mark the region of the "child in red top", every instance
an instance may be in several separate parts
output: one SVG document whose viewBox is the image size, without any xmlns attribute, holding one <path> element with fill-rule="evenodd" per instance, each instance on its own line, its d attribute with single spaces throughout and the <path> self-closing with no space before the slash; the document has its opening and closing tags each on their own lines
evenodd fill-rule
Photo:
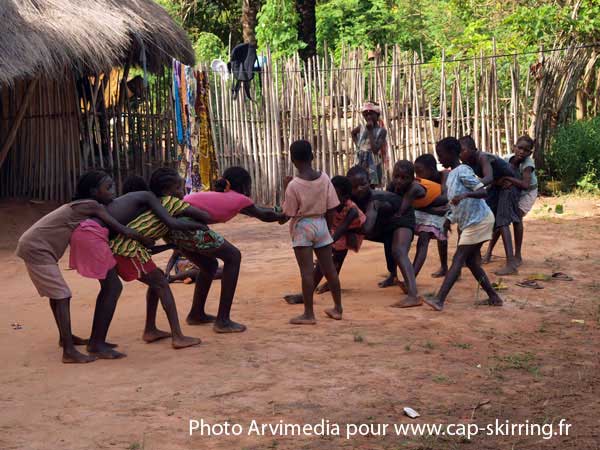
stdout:
<svg viewBox="0 0 600 450">
<path fill-rule="evenodd" d="M 333 251 L 333 259 L 336 270 L 339 273 L 349 250 L 358 252 L 364 238 L 359 232 L 366 220 L 366 216 L 350 198 L 352 191 L 352 185 L 347 177 L 341 176 L 335 176 L 331 180 L 337 194 L 340 204 L 336 209 L 333 215 L 330 230 L 333 241 L 332 247 Z M 289 304 L 298 304 L 303 303 L 303 298 L 302 294 L 291 294 L 283 297 Z M 316 288 L 323 277 L 322 272 L 318 264 L 315 264 L 313 273 L 314 281 L 314 285 Z M 328 283 L 326 283 L 316 289 L 316 292 L 320 294 L 329 291 Z"/>
</svg>

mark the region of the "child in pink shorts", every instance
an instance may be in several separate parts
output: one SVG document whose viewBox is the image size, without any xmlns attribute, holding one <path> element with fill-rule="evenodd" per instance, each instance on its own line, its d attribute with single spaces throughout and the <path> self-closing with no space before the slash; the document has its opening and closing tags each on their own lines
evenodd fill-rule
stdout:
<svg viewBox="0 0 600 450">
<path fill-rule="evenodd" d="M 331 318 L 338 320 L 342 318 L 341 292 L 338 275 L 333 260 L 331 246 L 333 240 L 329 230 L 339 199 L 329 177 L 325 174 L 313 169 L 311 163 L 313 158 L 312 147 L 308 141 L 300 140 L 291 144 L 290 151 L 292 161 L 299 174 L 287 183 L 283 205 L 283 213 L 290 218 L 290 230 L 292 244 L 301 274 L 304 306 L 304 314 L 289 320 L 293 324 L 316 324 L 313 308 L 313 294 L 315 286 L 313 275 L 313 250 L 317 258 L 318 264 L 330 287 L 335 307 L 324 311 Z"/>
</svg>

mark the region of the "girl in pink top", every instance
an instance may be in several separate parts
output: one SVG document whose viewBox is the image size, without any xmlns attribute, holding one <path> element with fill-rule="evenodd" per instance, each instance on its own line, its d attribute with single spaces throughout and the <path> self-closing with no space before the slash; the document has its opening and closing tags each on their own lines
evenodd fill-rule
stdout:
<svg viewBox="0 0 600 450">
<path fill-rule="evenodd" d="M 285 216 L 269 208 L 265 208 L 256 206 L 250 197 L 251 193 L 251 176 L 243 167 L 230 167 L 223 173 L 222 177 L 215 182 L 214 191 L 207 191 L 191 193 L 184 197 L 184 200 L 193 206 L 202 209 L 210 214 L 214 223 L 223 223 L 228 221 L 240 213 L 249 216 L 254 217 L 264 222 L 275 222 L 283 220 Z"/>
<path fill-rule="evenodd" d="M 335 190 L 328 176 L 312 168 L 313 152 L 309 141 L 301 140 L 293 142 L 290 148 L 291 159 L 298 172 L 298 176 L 287 182 L 283 207 L 284 214 L 292 219 L 290 229 L 294 251 L 301 274 L 304 311 L 302 315 L 291 319 L 289 323 L 301 325 L 316 323 L 313 307 L 313 294 L 315 286 L 313 275 L 313 252 L 315 253 L 321 270 L 328 282 L 334 302 L 334 308 L 324 311 L 331 319 L 342 320 L 342 309 L 340 283 L 333 259 L 331 247 L 333 240 L 329 230 L 335 209 L 340 203 Z"/>
</svg>

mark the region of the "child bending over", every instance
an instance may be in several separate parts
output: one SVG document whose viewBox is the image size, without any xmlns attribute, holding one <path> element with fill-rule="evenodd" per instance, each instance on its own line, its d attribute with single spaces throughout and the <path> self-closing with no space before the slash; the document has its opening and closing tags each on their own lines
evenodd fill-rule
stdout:
<svg viewBox="0 0 600 450">
<path fill-rule="evenodd" d="M 481 266 L 481 255 L 480 250 L 484 242 L 491 239 L 495 221 L 494 216 L 489 207 L 484 200 L 487 194 L 481 181 L 468 165 L 460 163 L 459 155 L 462 150 L 459 141 L 451 137 L 440 140 L 436 145 L 436 151 L 439 160 L 444 167 L 452 169 L 447 180 L 447 191 L 451 207 L 446 224 L 447 228 L 450 222 L 457 224 L 460 231 L 458 246 L 451 266 L 436 296 L 425 297 L 425 302 L 436 311 L 442 311 L 447 296 L 457 279 L 463 264 L 467 266 L 476 280 L 490 297 L 484 303 L 493 306 L 502 306 L 502 300 L 493 288 L 485 272 Z"/>
<path fill-rule="evenodd" d="M 338 276 L 349 249 L 358 252 L 362 243 L 364 237 L 360 232 L 366 218 L 364 214 L 350 198 L 352 193 L 352 185 L 347 177 L 341 176 L 334 176 L 331 181 L 336 191 L 340 204 L 335 210 L 332 221 L 331 232 L 333 242 L 332 246 L 333 260 Z M 318 263 L 314 265 L 313 277 L 314 279 L 314 286 L 317 287 L 323 277 L 323 274 Z M 303 298 L 302 294 L 285 295 L 284 298 L 289 304 L 298 304 L 303 303 Z M 329 287 L 326 282 L 324 285 L 314 291 L 319 294 L 329 291 Z"/>
<path fill-rule="evenodd" d="M 311 144 L 304 140 L 294 141 L 290 147 L 291 159 L 299 174 L 287 183 L 283 205 L 283 212 L 287 217 L 291 217 L 290 230 L 294 251 L 301 275 L 304 306 L 304 313 L 290 320 L 290 324 L 316 324 L 313 308 L 313 293 L 315 288 L 312 256 L 314 251 L 321 270 L 327 280 L 334 302 L 334 308 L 324 311 L 330 318 L 338 320 L 342 318 L 342 309 L 341 292 L 338 274 L 333 260 L 331 246 L 333 240 L 329 231 L 335 209 L 340 203 L 329 177 L 324 173 L 314 170 L 311 165 L 313 156 Z"/>
<path fill-rule="evenodd" d="M 110 352 L 112 357 L 124 355 L 113 353 L 104 346 L 93 348 L 95 355 L 86 355 L 76 350 L 75 345 L 86 344 L 85 340 L 73 335 L 71 330 L 70 309 L 71 292 L 59 269 L 58 262 L 65 252 L 74 231 L 79 224 L 91 218 L 98 218 L 112 230 L 121 233 L 131 239 L 140 240 L 146 245 L 151 245 L 153 241 L 144 237 L 139 233 L 122 225 L 109 214 L 105 207 L 113 201 L 115 195 L 112 178 L 104 172 L 92 171 L 85 174 L 79 179 L 75 196 L 72 202 L 64 205 L 43 217 L 28 229 L 19 239 L 16 254 L 24 260 L 30 277 L 40 296 L 49 298 L 50 306 L 58 328 L 63 354 L 62 359 L 63 363 L 88 363 Z M 107 268 L 98 278 L 105 294 L 119 295 L 122 287 L 112 266 Z M 103 297 L 99 295 L 96 310 L 104 302 Z"/>
</svg>

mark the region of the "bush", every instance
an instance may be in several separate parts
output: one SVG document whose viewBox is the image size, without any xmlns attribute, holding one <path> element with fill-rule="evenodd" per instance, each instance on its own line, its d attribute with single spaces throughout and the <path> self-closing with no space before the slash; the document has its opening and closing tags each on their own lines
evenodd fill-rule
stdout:
<svg viewBox="0 0 600 450">
<path fill-rule="evenodd" d="M 207 32 L 200 32 L 198 35 L 193 46 L 194 48 L 196 59 L 198 63 L 209 63 L 214 59 L 220 58 L 227 61 L 228 56 L 226 47 L 217 35 Z"/>
<path fill-rule="evenodd" d="M 559 127 L 555 133 L 548 153 L 546 157 L 547 174 L 549 178 L 560 180 L 563 187 L 570 188 L 577 186 L 587 191 L 591 191 L 598 187 L 598 179 L 597 175 L 600 171 L 600 116 L 591 119 L 575 122 Z"/>
</svg>

